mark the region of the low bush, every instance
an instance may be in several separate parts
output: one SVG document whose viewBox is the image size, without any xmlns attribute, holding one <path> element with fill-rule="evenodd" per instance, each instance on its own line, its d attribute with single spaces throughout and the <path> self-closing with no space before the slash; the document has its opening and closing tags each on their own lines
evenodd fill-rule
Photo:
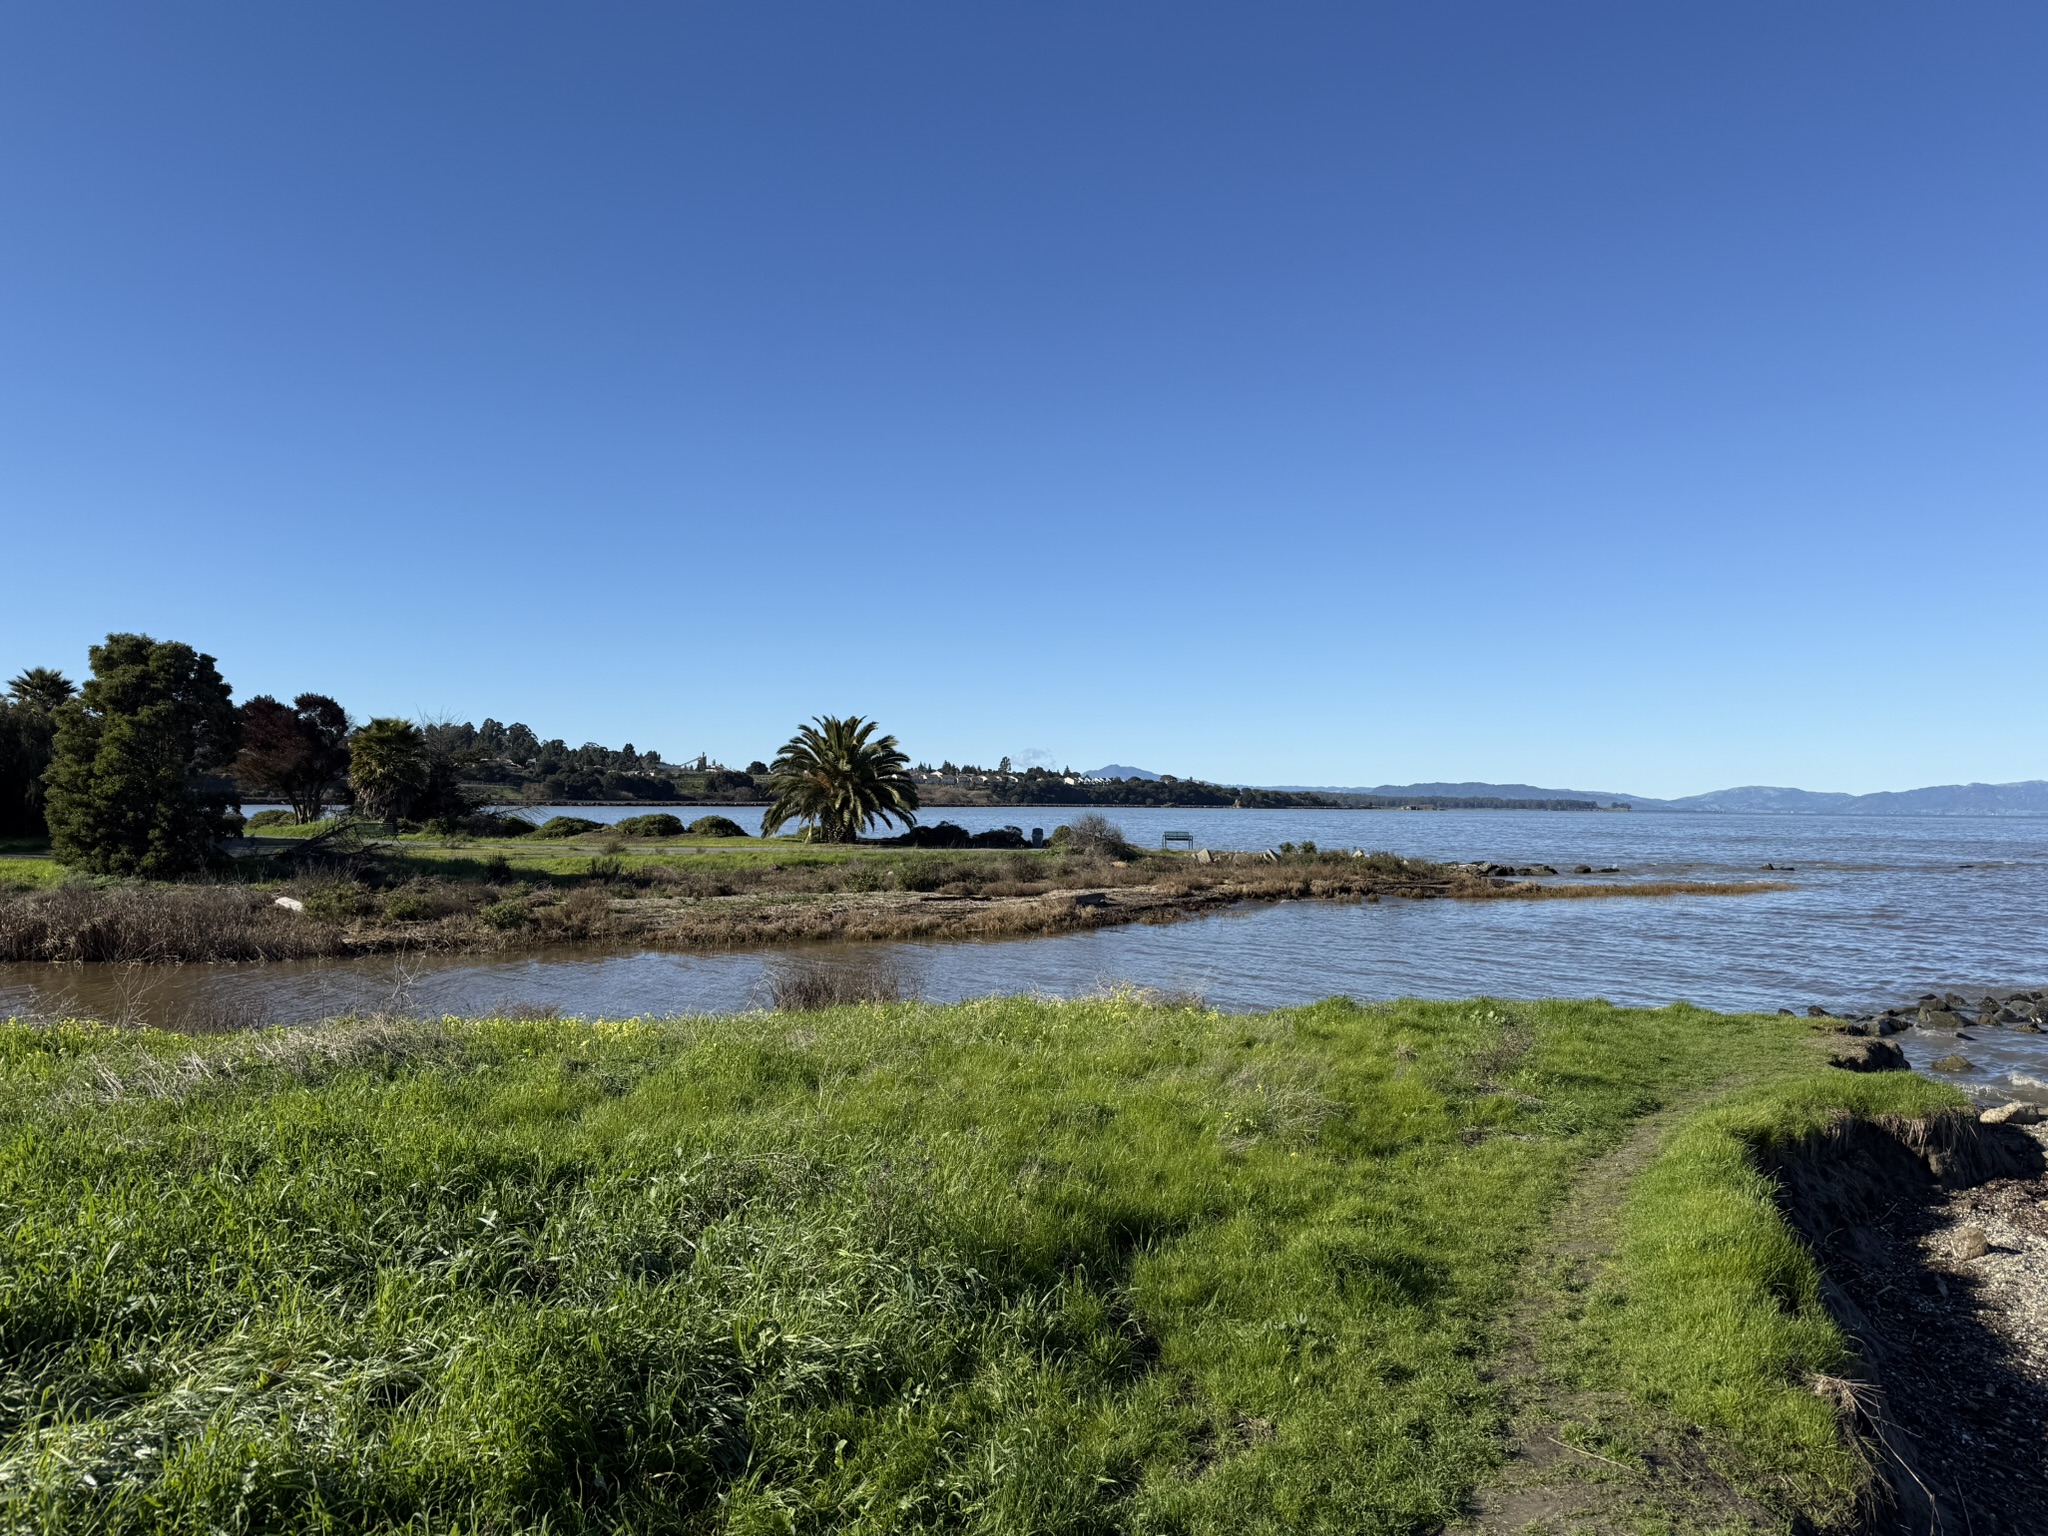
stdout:
<svg viewBox="0 0 2048 1536">
<path fill-rule="evenodd" d="M 605 831 L 604 824 L 587 818 L 557 815 L 540 824 L 533 835 L 543 838 L 570 838 Z"/>
<path fill-rule="evenodd" d="M 252 831 L 275 826 L 295 824 L 294 814 L 290 810 L 279 808 L 270 808 L 256 812 L 247 819 L 245 830 Z"/>
<path fill-rule="evenodd" d="M 626 818 L 614 824 L 614 830 L 625 836 L 647 838 L 670 838 L 684 835 L 686 828 L 680 818 L 670 813 L 653 813 Z"/>
<path fill-rule="evenodd" d="M 729 838 L 733 837 L 744 838 L 750 835 L 743 827 L 726 817 L 719 815 L 708 815 L 691 822 L 687 828 L 688 835 L 700 837 Z"/>
<path fill-rule="evenodd" d="M 533 914 L 524 899 L 510 898 L 485 904 L 477 910 L 476 919 L 486 927 L 496 931 L 509 931 L 523 927 L 533 922 Z"/>
<path fill-rule="evenodd" d="M 468 835 L 480 837 L 520 837 L 533 834 L 536 830 L 535 823 L 516 814 L 479 812 L 460 818 L 455 824 L 456 830 Z"/>
<path fill-rule="evenodd" d="M 1055 849 L 1085 855 L 1096 855 L 1114 858 L 1128 858 L 1132 851 L 1120 827 L 1110 822 L 1098 813 L 1090 812 L 1056 829 L 1049 841 Z"/>
</svg>

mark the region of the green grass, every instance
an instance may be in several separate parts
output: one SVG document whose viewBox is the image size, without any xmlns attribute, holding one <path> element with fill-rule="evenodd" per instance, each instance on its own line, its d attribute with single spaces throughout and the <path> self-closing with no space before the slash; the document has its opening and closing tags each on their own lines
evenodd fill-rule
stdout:
<svg viewBox="0 0 2048 1536">
<path fill-rule="evenodd" d="M 1686 1421 L 1719 1432 L 1738 1455 L 1731 1468 L 1760 1491 L 1810 1513 L 1846 1511 L 1867 1474 L 1866 1460 L 1838 1428 L 1835 1403 L 1813 1390 L 1817 1378 L 1860 1374 L 1853 1348 L 1821 1304 L 1821 1278 L 1812 1257 L 1780 1215 L 1758 1153 L 1799 1145 L 1842 1116 L 1922 1116 L 1968 1104 L 1960 1090 L 1910 1073 L 1862 1074 L 1812 1070 L 1732 1096 L 1685 1123 L 1639 1181 L 1624 1211 L 1619 1260 L 1590 1300 L 1586 1340 L 1616 1379 L 1640 1400 L 1665 1406 Z"/>
<path fill-rule="evenodd" d="M 1327 1004 L 1243 1018 L 1120 997 L 1072 1004 L 1013 1000 L 664 1022 L 357 1024 L 210 1041 L 72 1027 L 0 1029 L 0 1524 L 33 1531 L 1410 1532 L 1436 1529 L 1498 1458 L 1499 1404 L 1484 1370 L 1524 1252 L 1582 1163 L 1667 1099 L 1744 1070 L 1804 1082 L 1825 1071 L 1792 1020 L 1580 1004 Z M 1651 1329 L 1683 1334 L 1690 1311 L 1642 1312 L 1640 1267 L 1630 1300 Z M 1692 1180 L 1741 1178 L 1738 1156 Z"/>
<path fill-rule="evenodd" d="M 61 884 L 68 874 L 65 867 L 48 858 L 0 856 L 0 892 L 35 890 Z"/>
</svg>

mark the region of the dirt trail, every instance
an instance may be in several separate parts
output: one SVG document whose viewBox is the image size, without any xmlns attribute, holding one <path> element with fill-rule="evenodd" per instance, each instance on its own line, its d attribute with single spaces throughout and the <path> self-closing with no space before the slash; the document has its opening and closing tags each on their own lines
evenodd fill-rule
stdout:
<svg viewBox="0 0 2048 1536">
<path fill-rule="evenodd" d="M 1476 1492 L 1463 1532 L 1475 1536 L 1568 1531 L 1580 1536 L 1634 1535 L 1645 1529 L 1699 1528 L 1724 1533 L 1781 1530 L 1783 1522 L 1714 1472 L 1701 1434 L 1613 1390 L 1593 1390 L 1574 1380 L 1565 1359 L 1568 1331 L 1581 1315 L 1599 1273 L 1620 1239 L 1620 1211 L 1637 1176 L 1653 1162 L 1671 1132 L 1705 1103 L 1744 1085 L 1748 1078 L 1738 1073 L 1668 1106 L 1640 1121 L 1621 1145 L 1591 1163 L 1528 1260 L 1508 1322 L 1510 1341 L 1494 1373 L 1506 1390 L 1511 1421 L 1509 1457 L 1494 1479 Z"/>
</svg>

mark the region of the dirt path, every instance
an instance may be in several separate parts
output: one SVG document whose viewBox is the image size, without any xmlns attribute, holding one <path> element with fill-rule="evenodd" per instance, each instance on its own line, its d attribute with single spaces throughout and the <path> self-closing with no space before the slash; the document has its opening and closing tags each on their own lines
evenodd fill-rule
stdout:
<svg viewBox="0 0 2048 1536">
<path fill-rule="evenodd" d="M 1570 1363 L 1571 1337 L 1602 1269 L 1619 1242 L 1621 1209 L 1637 1176 L 1655 1160 L 1670 1133 L 1708 1101 L 1741 1087 L 1748 1080 L 1739 1073 L 1639 1121 L 1623 1144 L 1591 1163 L 1526 1264 L 1508 1322 L 1510 1342 L 1495 1372 L 1507 1393 L 1511 1421 L 1509 1458 L 1491 1482 L 1476 1492 L 1464 1531 L 1469 1536 L 1572 1532 L 1576 1536 L 1633 1536 L 1644 1530 L 1779 1531 L 1783 1523 L 1715 1473 L 1701 1434 L 1613 1390 L 1595 1390 L 1576 1379 Z"/>
</svg>

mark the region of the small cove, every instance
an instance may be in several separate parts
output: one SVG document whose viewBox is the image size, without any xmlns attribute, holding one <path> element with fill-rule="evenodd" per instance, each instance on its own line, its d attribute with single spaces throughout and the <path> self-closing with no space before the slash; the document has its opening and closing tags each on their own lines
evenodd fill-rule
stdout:
<svg viewBox="0 0 2048 1536">
<path fill-rule="evenodd" d="M 2048 821 L 2027 819 L 1734 816 L 1616 813 L 1144 810 L 1108 811 L 1135 841 L 1155 846 L 1166 830 L 1188 830 L 1199 846 L 1243 849 L 1314 840 L 1324 847 L 1390 848 L 1416 857 L 1621 868 L 1623 879 L 1737 879 L 1789 865 L 1793 889 L 1748 897 L 1538 902 L 1245 905 L 1205 919 L 1000 942 L 929 942 L 718 952 L 608 952 L 568 947 L 502 956 L 410 957 L 242 966 L 0 966 L 0 1014 L 78 1014 L 195 1029 L 235 1028 L 381 1009 L 431 1014 L 534 1010 L 586 1017 L 736 1011 L 765 1005 L 778 971 L 793 966 L 880 967 L 934 1002 L 1015 991 L 1074 996 L 1119 983 L 1198 993 L 1223 1008 L 1271 1008 L 1342 993 L 1366 1000 L 1404 996 L 1603 997 L 1618 1004 L 1654 1006 L 1680 1000 L 1720 1009 L 1870 1009 L 1953 988 L 1967 995 L 2048 983 Z M 1983 1069 L 1967 1081 L 2048 1080 L 2048 1038 L 1987 1029 L 1959 1048 Z M 967 828 L 1057 826 L 1071 810 L 997 807 L 931 810 L 924 821 L 955 820 Z M 1900 1038 L 1918 1065 L 1958 1047 L 1951 1037 Z"/>
</svg>

